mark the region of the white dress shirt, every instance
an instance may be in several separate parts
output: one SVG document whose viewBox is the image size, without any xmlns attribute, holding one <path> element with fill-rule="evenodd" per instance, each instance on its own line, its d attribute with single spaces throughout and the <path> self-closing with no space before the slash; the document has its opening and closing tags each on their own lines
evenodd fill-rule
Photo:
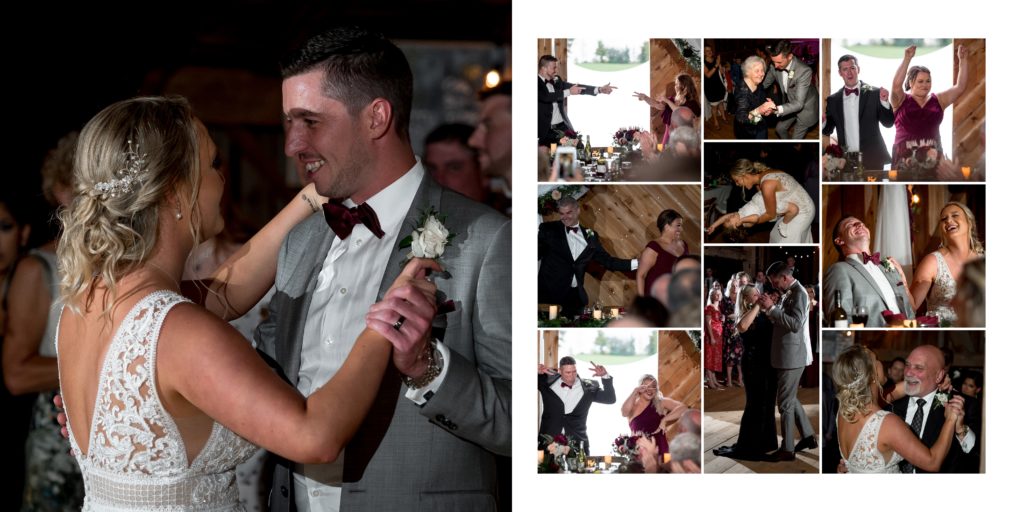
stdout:
<svg viewBox="0 0 1024 512">
<path fill-rule="evenodd" d="M 356 224 L 348 238 L 342 241 L 332 233 L 333 241 L 317 279 L 315 290 L 312 295 L 304 329 L 297 388 L 304 396 L 308 396 L 324 385 L 339 369 L 347 357 L 357 337 L 365 328 L 365 314 L 376 298 L 389 258 L 380 255 L 390 255 L 407 213 L 424 176 L 424 170 L 418 158 L 416 164 L 404 175 L 366 201 L 375 211 L 385 235 L 378 240 L 364 224 Z M 340 504 L 343 458 L 343 452 L 335 462 L 327 464 L 296 464 L 294 479 L 296 501 L 311 511 L 337 511 Z M 347 199 L 344 204 L 350 207 L 357 206 Z"/>
<path fill-rule="evenodd" d="M 584 395 L 581 379 L 577 378 L 570 388 L 562 387 L 563 380 L 559 377 L 550 387 L 563 403 L 564 409 L 564 414 L 570 414 L 576 407 Z"/>
<path fill-rule="evenodd" d="M 860 82 L 855 86 L 858 90 L 858 94 L 846 94 L 844 83 L 843 100 L 844 130 L 844 134 L 846 145 L 846 151 L 856 152 L 860 151 L 859 128 L 859 92 Z"/>
<path fill-rule="evenodd" d="M 551 121 L 552 126 L 556 125 L 564 121 L 558 107 L 558 103 L 557 102 L 552 105 L 553 111 Z M 545 85 L 549 92 L 554 93 L 555 91 L 554 85 L 541 75 L 538 75 L 541 79 L 545 81 Z M 563 92 L 563 99 L 569 97 L 570 91 L 566 88 Z"/>
<path fill-rule="evenodd" d="M 573 260 L 577 260 L 587 246 L 587 242 L 584 235 L 582 227 L 577 223 L 576 225 L 568 228 L 566 228 L 566 237 Z M 571 287 L 576 288 L 578 285 L 575 274 L 572 279 Z M 569 231 L 575 227 L 576 232 Z"/>
<path fill-rule="evenodd" d="M 886 278 L 882 270 L 872 262 L 862 263 L 860 254 L 849 254 L 846 259 L 854 261 L 866 269 L 868 273 L 882 292 L 882 296 L 887 308 L 894 313 L 901 313 L 895 293 L 892 286 Z"/>
</svg>

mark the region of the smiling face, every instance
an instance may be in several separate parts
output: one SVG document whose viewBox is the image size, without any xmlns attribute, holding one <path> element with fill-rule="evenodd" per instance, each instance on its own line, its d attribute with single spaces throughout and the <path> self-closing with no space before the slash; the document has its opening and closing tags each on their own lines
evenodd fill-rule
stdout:
<svg viewBox="0 0 1024 512">
<path fill-rule="evenodd" d="M 750 65 L 745 75 L 752 82 L 756 85 L 760 84 L 763 80 L 765 75 L 765 70 L 764 66 L 759 62 L 755 62 Z"/>
<path fill-rule="evenodd" d="M 844 255 L 853 253 L 866 252 L 870 244 L 870 231 L 863 222 L 854 217 L 848 217 L 841 222 L 839 226 L 839 232 L 835 242 L 840 248 Z"/>
<path fill-rule="evenodd" d="M 368 148 L 369 144 L 364 130 L 359 129 L 358 116 L 351 115 L 346 105 L 339 101 L 324 95 L 322 88 L 324 73 L 321 69 L 285 78 L 282 87 L 284 112 L 286 120 L 286 154 L 296 159 L 305 177 L 314 182 L 318 193 L 331 198 L 352 198 L 358 204 L 367 198 L 361 197 L 372 177 L 365 170 L 370 160 Z"/>
<path fill-rule="evenodd" d="M 897 360 L 892 362 L 888 371 L 888 377 L 895 382 L 900 382 L 904 380 L 904 375 L 906 366 L 904 362 Z"/>
<path fill-rule="evenodd" d="M 558 65 L 558 61 L 549 61 L 539 68 L 539 75 L 548 80 L 552 79 L 555 75 L 557 71 Z"/>
<path fill-rule="evenodd" d="M 849 88 L 853 88 L 857 86 L 859 82 L 859 67 L 854 60 L 847 60 L 839 63 L 839 73 L 843 79 L 845 87 Z"/>
<path fill-rule="evenodd" d="M 932 85 L 931 77 L 929 72 L 919 71 L 913 78 L 911 81 L 911 87 L 910 91 L 911 95 L 917 98 L 925 98 L 929 95 Z"/>
<path fill-rule="evenodd" d="M 672 240 L 677 240 L 681 239 L 682 229 L 682 219 L 676 219 L 670 223 L 665 225 L 661 233 L 666 236 Z"/>
<path fill-rule="evenodd" d="M 905 372 L 906 393 L 910 396 L 917 397 L 922 397 L 934 391 L 942 381 L 945 375 L 943 354 L 939 349 L 933 346 L 920 346 L 912 351 L 908 357 Z"/>
<path fill-rule="evenodd" d="M 561 222 L 563 223 L 565 227 L 571 227 L 578 224 L 579 212 L 579 206 L 565 205 L 558 208 Z"/>
<path fill-rule="evenodd" d="M 793 58 L 792 54 L 779 53 L 781 54 L 773 56 L 772 55 L 771 60 L 774 66 L 778 70 L 784 70 L 789 64 Z"/>
<path fill-rule="evenodd" d="M 656 396 L 658 388 L 658 384 L 656 380 L 648 378 L 642 381 L 641 385 L 646 387 L 643 393 L 644 398 L 651 400 Z"/>
<path fill-rule="evenodd" d="M 940 213 L 940 218 L 939 225 L 941 237 L 946 246 L 950 240 L 959 239 L 969 239 L 971 226 L 969 221 L 964 211 L 959 205 L 951 204 L 943 208 Z"/>
<path fill-rule="evenodd" d="M 567 384 L 571 386 L 575 383 L 577 376 L 577 371 L 575 365 L 562 365 L 559 372 L 563 381 Z"/>
</svg>

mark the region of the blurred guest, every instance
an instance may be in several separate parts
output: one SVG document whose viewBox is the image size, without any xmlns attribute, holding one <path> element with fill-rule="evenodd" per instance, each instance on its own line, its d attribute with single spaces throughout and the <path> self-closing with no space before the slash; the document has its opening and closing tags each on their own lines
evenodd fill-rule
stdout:
<svg viewBox="0 0 1024 512">
<path fill-rule="evenodd" d="M 437 182 L 443 186 L 460 193 L 478 202 L 485 202 L 487 195 L 476 150 L 468 145 L 468 141 L 474 130 L 470 125 L 452 123 L 440 125 L 428 134 L 424 141 L 423 162 L 426 169 Z"/>
<path fill-rule="evenodd" d="M 490 179 L 489 191 L 491 195 L 490 204 L 505 215 L 511 215 L 512 167 L 512 85 L 510 81 L 504 81 L 496 87 L 482 91 L 480 95 L 481 102 L 480 119 L 475 130 L 468 140 L 468 146 L 478 149 L 482 172 Z"/>
<path fill-rule="evenodd" d="M 960 383 L 957 387 L 962 394 L 980 400 L 982 391 L 983 380 L 982 373 L 972 370 L 965 371 Z"/>
<path fill-rule="evenodd" d="M 958 283 L 959 292 L 953 300 L 953 305 L 956 312 L 960 327 L 985 327 L 985 258 L 983 257 L 964 264 Z"/>
</svg>

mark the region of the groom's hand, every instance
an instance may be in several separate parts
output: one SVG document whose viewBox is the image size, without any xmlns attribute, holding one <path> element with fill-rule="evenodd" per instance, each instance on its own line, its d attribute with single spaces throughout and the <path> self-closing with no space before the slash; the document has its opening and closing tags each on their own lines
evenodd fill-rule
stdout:
<svg viewBox="0 0 1024 512">
<path fill-rule="evenodd" d="M 591 361 L 592 366 L 590 369 L 596 377 L 603 377 L 607 375 L 607 371 L 604 366 L 597 364 Z"/>
<path fill-rule="evenodd" d="M 405 375 L 415 379 L 419 377 L 427 370 L 429 357 L 424 357 L 433 318 L 438 310 L 435 296 L 436 288 L 426 277 L 427 269 L 440 270 L 440 266 L 433 260 L 413 258 L 406 266 L 382 301 L 371 306 L 367 318 L 368 326 L 389 340 L 393 347 L 392 360 L 397 369 Z"/>
</svg>

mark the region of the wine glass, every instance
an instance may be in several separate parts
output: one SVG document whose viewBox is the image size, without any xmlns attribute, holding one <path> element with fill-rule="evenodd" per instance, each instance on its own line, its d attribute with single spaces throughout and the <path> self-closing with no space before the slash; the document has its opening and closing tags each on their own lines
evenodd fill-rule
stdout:
<svg viewBox="0 0 1024 512">
<path fill-rule="evenodd" d="M 852 319 L 854 324 L 866 325 L 868 317 L 867 308 L 861 305 L 859 305 L 854 308 Z"/>
</svg>

